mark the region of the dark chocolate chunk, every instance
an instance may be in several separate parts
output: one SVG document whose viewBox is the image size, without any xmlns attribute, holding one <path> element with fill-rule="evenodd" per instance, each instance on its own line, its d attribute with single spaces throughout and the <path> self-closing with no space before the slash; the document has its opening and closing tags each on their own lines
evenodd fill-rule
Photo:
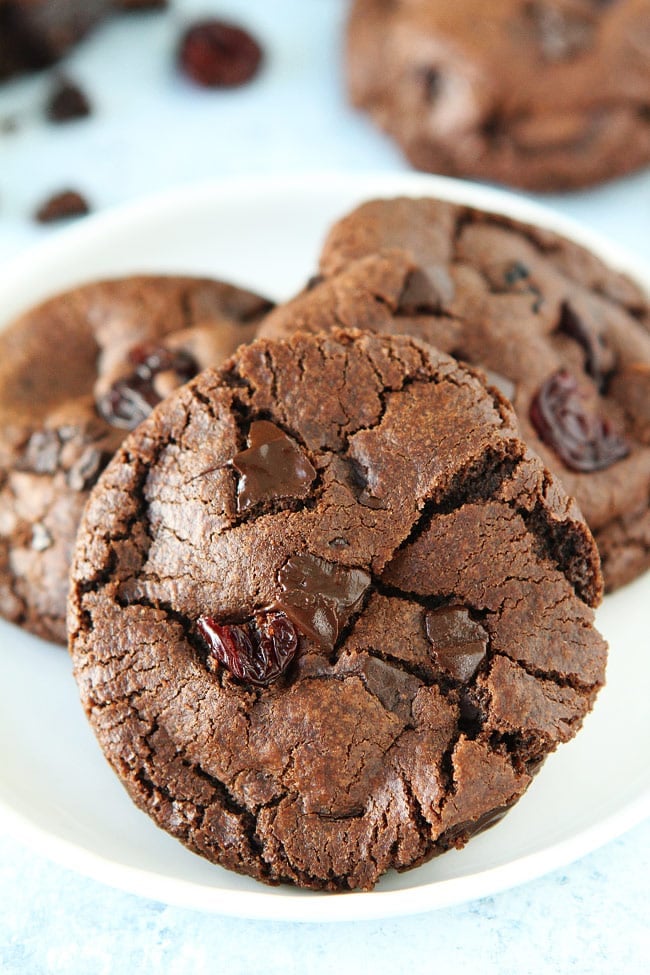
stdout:
<svg viewBox="0 0 650 975">
<path fill-rule="evenodd" d="M 235 455 L 231 462 L 240 475 L 237 494 L 237 508 L 241 513 L 259 502 L 288 498 L 303 498 L 309 495 L 311 486 L 316 476 L 316 472 L 302 448 L 278 427 L 269 421 L 259 420 L 251 423 L 248 439 L 248 448 Z"/>
<path fill-rule="evenodd" d="M 586 409 L 575 377 L 565 370 L 560 370 L 548 378 L 531 402 L 530 419 L 542 441 L 554 449 L 557 454 L 572 471 L 591 472 L 605 469 L 628 455 L 630 451 L 630 445 L 613 427 L 610 421 L 590 412 Z"/>
<path fill-rule="evenodd" d="M 258 613 L 253 620 L 240 624 L 221 623 L 209 616 L 200 616 L 196 625 L 215 658 L 233 674 L 238 680 L 258 686 L 266 686 L 279 678 L 286 670 L 298 649 L 298 636 L 292 623 L 282 612 Z"/>
<path fill-rule="evenodd" d="M 277 601 L 278 605 L 304 634 L 314 640 L 325 649 L 333 650 L 343 628 L 351 616 L 360 606 L 372 577 L 362 569 L 347 569 L 309 554 L 297 554 L 288 560 L 278 572 L 278 580 L 282 587 L 282 592 Z"/>
<path fill-rule="evenodd" d="M 432 646 L 434 656 L 439 667 L 452 678 L 465 683 L 472 678 L 485 656 L 488 643 L 488 633 L 479 623 L 471 619 L 468 610 L 463 607 L 451 606 L 427 612 L 425 618 L 425 627 L 427 636 Z"/>
</svg>

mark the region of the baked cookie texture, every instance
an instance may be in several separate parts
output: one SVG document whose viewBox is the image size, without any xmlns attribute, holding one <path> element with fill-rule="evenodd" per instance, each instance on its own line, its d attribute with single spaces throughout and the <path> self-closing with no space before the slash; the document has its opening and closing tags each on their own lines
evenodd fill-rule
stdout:
<svg viewBox="0 0 650 975">
<path fill-rule="evenodd" d="M 69 566 L 78 523 L 91 486 L 129 430 L 167 393 L 205 366 L 220 364 L 242 341 L 250 341 L 270 303 L 259 296 L 222 282 L 198 278 L 143 276 L 92 283 L 57 296 L 25 314 L 0 333 L 0 615 L 38 635 L 65 644 L 65 619 Z"/>
<path fill-rule="evenodd" d="M 219 371 L 207 370 L 168 399 L 125 441 L 93 491 L 82 522 L 74 560 L 69 611 L 70 648 L 82 701 L 103 750 L 134 801 L 193 852 L 262 881 L 328 889 L 370 888 L 390 868 L 407 869 L 455 845 L 499 819 L 524 791 L 547 754 L 577 731 L 603 681 L 606 647 L 591 623 L 602 586 L 595 544 L 573 501 L 518 437 L 515 418 L 506 400 L 453 359 L 412 338 L 335 330 L 245 346 Z"/>
<path fill-rule="evenodd" d="M 311 332 L 352 323 L 384 333 L 414 335 L 461 359 L 482 367 L 514 405 L 523 438 L 575 497 L 598 543 L 607 589 L 613 590 L 650 568 L 650 309 L 647 296 L 628 278 L 610 269 L 587 250 L 553 233 L 498 216 L 431 199 L 370 200 L 332 226 L 321 255 L 321 273 L 299 297 L 270 314 L 259 335 L 282 338 L 296 328 Z"/>
<path fill-rule="evenodd" d="M 492 0 L 457 0 L 447 3 L 428 0 L 355 0 L 350 16 L 347 39 L 347 68 L 350 99 L 396 140 L 414 167 L 428 171 L 496 181 L 535 190 L 571 189 L 592 184 L 638 169 L 650 162 L 650 0 Z"/>
</svg>

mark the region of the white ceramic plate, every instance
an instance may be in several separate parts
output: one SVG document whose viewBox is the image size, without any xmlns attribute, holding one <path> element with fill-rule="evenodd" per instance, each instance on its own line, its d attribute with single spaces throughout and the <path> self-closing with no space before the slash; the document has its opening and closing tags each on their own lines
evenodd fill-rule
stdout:
<svg viewBox="0 0 650 975">
<path fill-rule="evenodd" d="M 114 886 L 179 905 L 246 917 L 312 921 L 364 919 L 419 912 L 483 896 L 522 882 L 578 857 L 650 815 L 650 724 L 647 720 L 647 688 L 650 683 L 650 574 L 606 600 L 597 620 L 611 647 L 608 682 L 578 738 L 551 756 L 522 800 L 500 825 L 474 839 L 465 850 L 448 854 L 406 874 L 389 874 L 372 893 L 332 895 L 266 887 L 213 866 L 190 853 L 134 808 L 101 755 L 81 710 L 66 653 L 5 624 L 0 624 L 0 815 L 7 829 L 49 857 Z M 409 174 L 402 176 L 316 176 L 278 181 L 260 180 L 189 188 L 90 219 L 50 240 L 0 271 L 0 325 L 39 299 L 76 282 L 121 273 L 167 271 L 216 274 L 280 298 L 290 296 L 314 270 L 321 240 L 329 224 L 354 204 L 374 195 L 434 195 L 491 209 L 557 229 L 585 243 L 650 287 L 650 270 L 559 216 L 504 192 L 437 178 Z"/>
</svg>

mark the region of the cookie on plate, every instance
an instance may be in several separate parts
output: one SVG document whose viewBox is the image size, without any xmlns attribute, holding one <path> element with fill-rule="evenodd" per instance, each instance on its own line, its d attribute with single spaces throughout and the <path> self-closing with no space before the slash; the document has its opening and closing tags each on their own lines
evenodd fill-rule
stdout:
<svg viewBox="0 0 650 975">
<path fill-rule="evenodd" d="M 370 200 L 333 226 L 321 256 L 321 274 L 297 300 L 272 312 L 259 334 L 282 337 L 295 328 L 314 331 L 355 321 L 382 332 L 412 334 L 484 369 L 514 405 L 523 437 L 576 499 L 599 545 L 607 589 L 615 589 L 650 568 L 650 308 L 647 298 L 629 278 L 610 269 L 588 251 L 548 231 L 435 199 Z"/>
<path fill-rule="evenodd" d="M 219 371 L 207 370 L 164 402 L 124 443 L 94 489 L 82 522 L 73 565 L 69 615 L 70 648 L 83 703 L 105 754 L 135 802 L 161 826 L 206 858 L 266 882 L 327 889 L 370 888 L 388 868 L 406 869 L 466 840 L 500 818 L 524 791 L 547 754 L 576 733 L 603 680 L 606 646 L 591 624 L 602 585 L 594 540 L 572 501 L 517 436 L 515 416 L 504 398 L 451 358 L 412 338 L 339 331 L 245 346 Z"/>
<path fill-rule="evenodd" d="M 261 316 L 272 307 L 265 299 L 225 283 L 188 277 L 135 277 L 89 284 L 56 297 L 23 315 L 0 334 L 0 614 L 42 637 L 66 643 L 65 618 L 69 565 L 79 518 L 91 486 L 124 437 L 166 393 L 208 365 L 216 365 L 254 335 Z"/>
<path fill-rule="evenodd" d="M 349 91 L 353 103 L 364 110 L 397 141 L 415 167 L 429 171 L 491 180 L 538 190 L 576 188 L 628 173 L 650 162 L 650 0 L 618 0 L 614 3 L 589 0 L 458 0 L 436 3 L 429 0 L 355 0 L 349 21 L 347 51 Z"/>
</svg>

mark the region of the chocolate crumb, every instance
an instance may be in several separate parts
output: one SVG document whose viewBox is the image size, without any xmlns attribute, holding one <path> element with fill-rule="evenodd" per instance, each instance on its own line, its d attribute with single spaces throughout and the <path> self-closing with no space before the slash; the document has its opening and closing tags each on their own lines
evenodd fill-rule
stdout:
<svg viewBox="0 0 650 975">
<path fill-rule="evenodd" d="M 87 214 L 90 209 L 87 201 L 81 194 L 73 190 L 65 190 L 50 197 L 38 208 L 35 214 L 35 219 L 40 223 L 49 223 Z"/>
<path fill-rule="evenodd" d="M 50 94 L 46 109 L 47 118 L 52 122 L 57 123 L 75 120 L 89 116 L 92 110 L 88 97 L 80 86 L 66 77 L 59 76 Z"/>
</svg>

